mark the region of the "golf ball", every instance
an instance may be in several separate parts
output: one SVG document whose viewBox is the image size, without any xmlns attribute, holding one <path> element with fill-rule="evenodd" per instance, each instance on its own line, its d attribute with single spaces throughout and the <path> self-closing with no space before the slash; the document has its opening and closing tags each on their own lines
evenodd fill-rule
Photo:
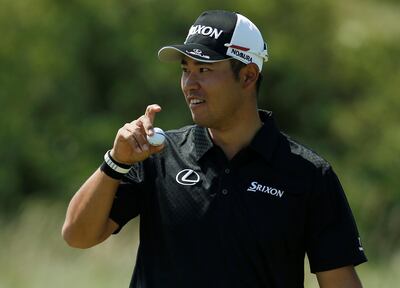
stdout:
<svg viewBox="0 0 400 288">
<path fill-rule="evenodd" d="M 160 128 L 156 127 L 152 130 L 154 130 L 154 134 L 151 136 L 147 135 L 147 139 L 150 145 L 151 144 L 153 146 L 158 146 L 163 144 L 165 140 L 165 134 L 163 130 Z"/>
</svg>

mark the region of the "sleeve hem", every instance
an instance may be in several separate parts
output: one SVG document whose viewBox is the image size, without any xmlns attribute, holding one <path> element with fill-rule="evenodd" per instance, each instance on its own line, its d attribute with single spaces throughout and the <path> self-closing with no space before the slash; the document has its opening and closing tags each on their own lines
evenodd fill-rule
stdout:
<svg viewBox="0 0 400 288">
<path fill-rule="evenodd" d="M 117 220 L 119 219 L 116 219 L 112 216 L 110 214 L 109 219 L 110 219 L 116 223 L 118 224 L 118 228 L 113 232 L 112 233 L 113 235 L 117 234 L 121 231 L 123 227 L 126 223 L 122 223 L 124 222 Z"/>
<path fill-rule="evenodd" d="M 314 274 L 319 272 L 323 272 L 336 269 L 343 267 L 352 265 L 355 266 L 359 265 L 368 261 L 366 257 L 362 257 L 362 258 L 352 261 L 339 263 L 331 264 L 314 265 L 310 265 L 310 272 Z"/>
</svg>

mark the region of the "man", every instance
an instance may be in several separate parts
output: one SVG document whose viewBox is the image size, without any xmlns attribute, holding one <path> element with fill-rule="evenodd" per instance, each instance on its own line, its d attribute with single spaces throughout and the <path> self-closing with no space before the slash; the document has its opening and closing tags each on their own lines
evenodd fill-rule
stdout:
<svg viewBox="0 0 400 288">
<path fill-rule="evenodd" d="M 313 152 L 287 137 L 276 128 L 271 113 L 257 110 L 257 96 L 263 62 L 267 61 L 267 48 L 257 27 L 248 19 L 240 14 L 223 11 L 207 11 L 201 15 L 190 29 L 184 45 L 165 46 L 159 52 L 159 59 L 167 61 L 180 61 L 182 68 L 181 87 L 195 124 L 166 133 L 166 142 L 160 146 L 150 146 L 145 135 L 152 135 L 155 116 L 162 109 L 157 105 L 148 106 L 144 115 L 119 129 L 112 148 L 105 156 L 105 162 L 83 185 L 71 200 L 63 229 L 63 236 L 71 246 L 85 248 L 98 244 L 121 229 L 130 219 L 140 215 L 140 242 L 135 269 L 130 287 L 304 287 L 304 259 L 307 252 L 312 272 L 316 273 L 320 287 L 362 287 L 353 266 L 366 261 L 352 214 L 338 179 L 329 164 Z"/>
</svg>

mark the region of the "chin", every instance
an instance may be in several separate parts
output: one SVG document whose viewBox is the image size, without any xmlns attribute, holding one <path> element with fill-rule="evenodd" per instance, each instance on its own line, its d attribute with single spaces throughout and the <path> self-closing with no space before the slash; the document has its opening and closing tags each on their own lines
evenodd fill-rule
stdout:
<svg viewBox="0 0 400 288">
<path fill-rule="evenodd" d="M 192 113 L 192 118 L 193 122 L 199 126 L 203 127 L 210 128 L 210 121 L 206 121 L 208 120 L 203 118 L 205 117 L 197 117 L 193 114 Z"/>
</svg>

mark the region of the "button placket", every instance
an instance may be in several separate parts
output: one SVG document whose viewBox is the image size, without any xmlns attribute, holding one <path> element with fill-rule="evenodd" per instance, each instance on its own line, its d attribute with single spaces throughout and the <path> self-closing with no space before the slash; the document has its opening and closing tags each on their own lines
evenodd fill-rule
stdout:
<svg viewBox="0 0 400 288">
<path fill-rule="evenodd" d="M 222 178 L 221 193 L 224 197 L 225 196 L 229 195 L 231 191 L 230 192 L 231 186 L 232 184 L 230 180 L 231 176 L 231 169 L 227 167 L 223 170 L 221 177 Z"/>
</svg>

